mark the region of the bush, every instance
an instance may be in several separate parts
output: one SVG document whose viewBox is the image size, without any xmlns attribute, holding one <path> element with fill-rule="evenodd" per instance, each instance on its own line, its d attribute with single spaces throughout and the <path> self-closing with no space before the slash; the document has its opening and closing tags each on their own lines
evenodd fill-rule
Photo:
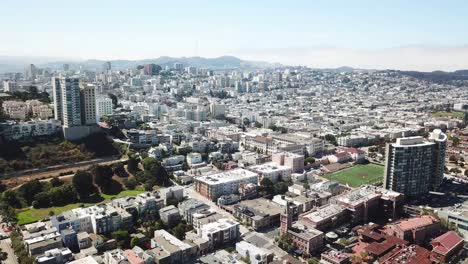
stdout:
<svg viewBox="0 0 468 264">
<path fill-rule="evenodd" d="M 125 179 L 124 182 L 125 187 L 130 190 L 134 190 L 136 188 L 137 184 L 136 180 L 132 178 L 133 179 Z"/>
</svg>

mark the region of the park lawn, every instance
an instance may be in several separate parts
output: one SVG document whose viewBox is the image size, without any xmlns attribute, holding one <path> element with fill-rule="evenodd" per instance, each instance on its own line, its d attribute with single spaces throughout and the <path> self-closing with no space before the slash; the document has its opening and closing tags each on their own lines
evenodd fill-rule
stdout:
<svg viewBox="0 0 468 264">
<path fill-rule="evenodd" d="M 431 116 L 436 117 L 451 117 L 463 119 L 464 117 L 464 113 L 462 112 L 436 112 L 431 114 L 433 115 Z"/>
<path fill-rule="evenodd" d="M 55 215 L 61 214 L 63 212 L 83 206 L 89 206 L 97 203 L 85 203 L 79 202 L 81 203 L 76 203 L 70 204 L 63 206 L 44 208 L 37 208 L 39 209 L 31 208 L 27 208 L 18 210 L 18 215 L 17 213 L 18 221 L 18 225 L 21 225 L 38 221 L 45 218 L 49 217 L 49 212 L 53 211 Z M 98 203 L 105 203 L 110 201 L 111 199 L 137 195 L 144 192 L 144 190 L 139 189 L 137 190 L 124 190 L 117 194 L 113 195 L 101 194 L 103 200 Z"/>
<path fill-rule="evenodd" d="M 384 167 L 380 165 L 370 163 L 365 165 L 361 164 L 356 165 L 350 168 L 342 170 L 337 172 L 331 173 L 324 175 L 325 178 L 336 181 L 340 183 L 345 185 L 347 184 L 352 187 L 358 187 L 363 184 L 372 184 L 381 182 L 383 178 L 384 172 Z"/>
</svg>

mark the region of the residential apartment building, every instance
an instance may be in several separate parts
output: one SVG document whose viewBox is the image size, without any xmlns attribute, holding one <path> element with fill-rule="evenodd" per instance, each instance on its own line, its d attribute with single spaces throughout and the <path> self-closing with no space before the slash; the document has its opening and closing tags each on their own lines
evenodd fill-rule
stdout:
<svg viewBox="0 0 468 264">
<path fill-rule="evenodd" d="M 60 121 L 51 119 L 52 120 L 36 120 L 24 122 L 11 122 L 5 123 L 0 125 L 3 129 L 4 136 L 8 139 L 15 139 L 15 140 L 23 138 L 28 138 L 38 136 L 42 136 L 53 135 L 59 132 L 61 128 Z"/>
<path fill-rule="evenodd" d="M 408 196 L 415 196 L 427 193 L 428 191 L 436 189 L 441 182 L 443 177 L 445 158 L 445 153 L 446 135 L 439 130 L 434 130 L 430 137 L 433 141 L 425 141 L 423 137 L 415 137 L 401 138 L 397 139 L 396 143 L 387 144 L 386 149 L 386 162 L 384 182 L 384 188 L 402 193 Z"/>
<path fill-rule="evenodd" d="M 258 185 L 258 174 L 254 172 L 240 168 L 236 169 L 219 173 L 210 175 L 202 176 L 194 178 L 194 189 L 202 195 L 211 200 L 216 201 L 220 196 L 225 195 L 231 194 L 237 192 L 241 184 L 245 184 L 252 183 Z"/>
<path fill-rule="evenodd" d="M 96 120 L 98 123 L 103 116 L 112 115 L 113 113 L 113 106 L 112 99 L 107 97 L 97 97 L 96 100 Z"/>
<path fill-rule="evenodd" d="M 89 125 L 96 124 L 96 88 L 95 86 L 90 84 L 85 84 L 80 90 L 81 113 L 82 123 L 84 125 Z"/>
<path fill-rule="evenodd" d="M 287 181 L 290 179 L 291 175 L 291 168 L 286 166 L 279 165 L 278 164 L 273 162 L 269 162 L 271 163 L 267 163 L 259 165 L 252 166 L 247 169 L 251 170 L 259 175 L 259 181 L 260 181 L 265 178 L 266 178 L 275 183 L 281 180 L 282 181 Z"/>
<path fill-rule="evenodd" d="M 201 237 L 208 240 L 211 249 L 219 248 L 219 247 L 231 242 L 236 241 L 240 236 L 239 226 L 240 226 L 238 222 L 226 218 L 222 218 L 215 222 L 209 223 L 201 227 L 199 230 Z"/>
<path fill-rule="evenodd" d="M 188 262 L 194 258 L 197 250 L 195 245 L 189 244 L 178 239 L 166 231 L 164 230 L 158 230 L 154 232 L 154 237 L 151 241 L 151 251 L 157 264 L 175 264 Z"/>
</svg>

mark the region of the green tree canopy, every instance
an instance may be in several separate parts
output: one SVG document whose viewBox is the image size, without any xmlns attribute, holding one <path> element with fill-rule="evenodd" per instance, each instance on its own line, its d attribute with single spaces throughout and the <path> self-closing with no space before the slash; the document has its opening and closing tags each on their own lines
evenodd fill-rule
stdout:
<svg viewBox="0 0 468 264">
<path fill-rule="evenodd" d="M 72 179 L 72 182 L 73 186 L 76 190 L 80 198 L 80 199 L 87 198 L 92 194 L 96 193 L 96 189 L 93 183 L 92 175 L 88 172 L 84 171 L 80 171 L 76 172 Z"/>
</svg>

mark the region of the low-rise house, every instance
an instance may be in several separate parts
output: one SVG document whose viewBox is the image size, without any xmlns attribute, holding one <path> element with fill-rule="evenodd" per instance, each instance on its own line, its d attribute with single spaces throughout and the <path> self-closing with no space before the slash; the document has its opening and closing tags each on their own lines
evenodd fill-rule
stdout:
<svg viewBox="0 0 468 264">
<path fill-rule="evenodd" d="M 70 249 L 66 248 L 57 248 L 45 251 L 43 255 L 36 256 L 36 260 L 37 264 L 60 264 L 67 263 L 72 260 L 73 260 L 73 255 Z"/>
<path fill-rule="evenodd" d="M 257 173 L 259 175 L 259 179 L 260 181 L 265 178 L 270 180 L 271 182 L 275 183 L 279 181 L 286 181 L 290 179 L 291 175 L 291 168 L 286 166 L 278 165 L 276 163 L 272 162 L 271 163 L 267 163 L 259 165 L 252 166 L 248 168 L 250 170 Z"/>
<path fill-rule="evenodd" d="M 189 244 L 178 239 L 166 231 L 164 230 L 158 230 L 154 232 L 154 237 L 151 241 L 151 249 L 150 251 L 154 258 L 156 264 L 173 264 L 184 263 L 189 261 L 193 259 L 196 255 L 197 250 L 196 247 Z"/>
<path fill-rule="evenodd" d="M 130 264 L 127 259 L 125 255 L 124 256 L 124 251 L 120 249 L 114 249 L 116 250 L 112 250 L 104 252 L 104 264 Z"/>
<path fill-rule="evenodd" d="M 184 198 L 184 188 L 181 186 L 173 186 L 161 190 L 161 194 L 166 204 L 168 203 L 168 200 L 175 201 L 177 201 L 178 202 L 183 200 Z"/>
<path fill-rule="evenodd" d="M 349 259 L 350 259 L 349 255 L 343 252 L 341 252 L 333 249 L 322 253 L 321 255 L 321 259 L 320 263 L 327 264 L 346 264 L 350 263 Z"/>
<path fill-rule="evenodd" d="M 179 211 L 175 206 L 171 205 L 160 209 L 159 214 L 162 221 L 167 225 L 171 227 L 176 225 L 181 219 L 181 217 Z"/>
<path fill-rule="evenodd" d="M 240 226 L 238 222 L 226 218 L 222 218 L 217 221 L 212 223 L 207 224 L 201 227 L 199 233 L 201 237 L 208 240 L 211 249 L 215 249 L 228 243 L 236 241 L 240 237 L 239 226 Z"/>
<path fill-rule="evenodd" d="M 263 198 L 252 200 L 245 200 L 234 206 L 234 215 L 250 226 L 256 231 L 271 227 L 278 226 L 280 222 L 280 215 L 283 210 L 281 206 L 268 200 Z"/>
<path fill-rule="evenodd" d="M 187 164 L 191 167 L 192 167 L 199 164 L 203 163 L 202 156 L 200 153 L 194 152 L 190 152 L 192 153 L 187 154 L 186 158 L 187 160 Z"/>
<path fill-rule="evenodd" d="M 462 249 L 463 251 L 464 241 L 455 231 L 449 231 L 444 234 L 432 240 L 431 244 L 432 248 L 431 256 L 431 260 L 436 263 L 449 263 Z"/>
<path fill-rule="evenodd" d="M 211 207 L 201 201 L 194 199 L 188 199 L 179 203 L 178 208 L 179 210 L 183 220 L 185 220 L 187 224 L 192 225 L 193 223 L 193 216 L 196 212 L 208 209 Z"/>
<path fill-rule="evenodd" d="M 80 250 L 88 248 L 92 246 L 92 240 L 90 236 L 87 232 L 81 232 L 77 234 L 78 245 Z"/>
<path fill-rule="evenodd" d="M 260 248 L 252 244 L 245 241 L 241 241 L 241 242 L 236 243 L 236 250 L 240 256 L 241 255 L 244 258 L 249 260 L 251 264 L 266 264 L 272 261 L 273 259 L 273 253 L 263 248 Z"/>
</svg>

